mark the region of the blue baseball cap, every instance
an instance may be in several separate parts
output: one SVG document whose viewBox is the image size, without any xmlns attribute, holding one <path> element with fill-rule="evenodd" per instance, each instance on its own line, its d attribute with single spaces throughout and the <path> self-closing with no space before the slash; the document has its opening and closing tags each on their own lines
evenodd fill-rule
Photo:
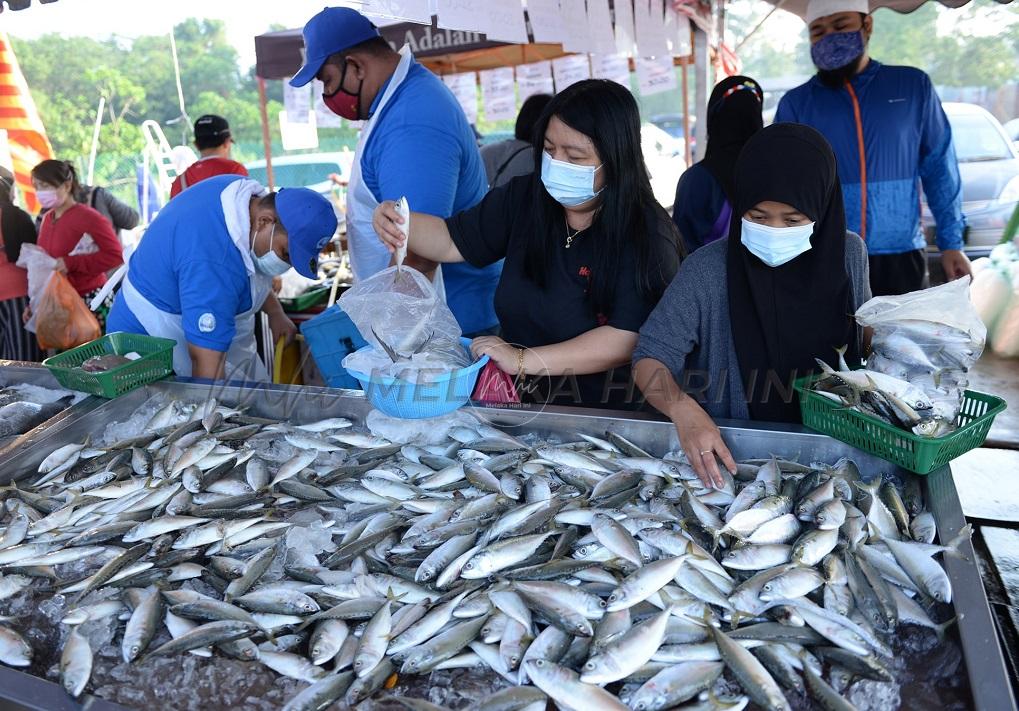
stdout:
<svg viewBox="0 0 1019 711">
<path fill-rule="evenodd" d="M 318 256 L 335 234 L 338 222 L 331 203 L 324 197 L 315 191 L 305 188 L 286 188 L 277 193 L 275 205 L 277 214 L 288 235 L 289 241 L 288 245 L 291 264 L 298 273 L 308 278 L 317 279 Z"/>
<path fill-rule="evenodd" d="M 341 7 L 334 8 L 327 7 L 308 21 L 303 30 L 305 53 L 305 64 L 290 81 L 291 86 L 298 87 L 304 86 L 313 80 L 325 62 L 330 56 L 373 38 L 381 36 L 377 28 L 366 18 L 354 9 Z"/>
</svg>

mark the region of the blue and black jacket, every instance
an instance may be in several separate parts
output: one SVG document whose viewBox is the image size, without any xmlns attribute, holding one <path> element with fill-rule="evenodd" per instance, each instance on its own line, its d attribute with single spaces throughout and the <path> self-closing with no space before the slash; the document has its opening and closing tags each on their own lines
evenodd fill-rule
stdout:
<svg viewBox="0 0 1019 711">
<path fill-rule="evenodd" d="M 816 76 L 783 96 L 774 121 L 809 124 L 825 136 L 836 154 L 844 198 L 848 228 L 864 237 L 870 255 L 898 254 L 924 248 L 925 242 L 920 226 L 920 195 L 921 183 L 937 225 L 937 244 L 941 250 L 962 249 L 964 224 L 961 208 L 961 182 L 949 123 L 930 79 L 922 70 L 909 67 L 887 66 L 871 59 L 866 69 L 841 88 L 826 87 Z"/>
</svg>

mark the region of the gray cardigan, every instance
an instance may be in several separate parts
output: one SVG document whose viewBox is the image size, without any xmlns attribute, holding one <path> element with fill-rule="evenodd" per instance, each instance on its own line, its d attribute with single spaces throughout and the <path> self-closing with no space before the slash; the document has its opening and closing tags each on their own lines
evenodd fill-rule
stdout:
<svg viewBox="0 0 1019 711">
<path fill-rule="evenodd" d="M 727 240 L 721 239 L 697 250 L 686 259 L 660 301 L 640 331 L 639 341 L 633 356 L 633 364 L 644 358 L 656 359 L 666 365 L 681 388 L 696 398 L 712 418 L 749 419 L 749 411 L 732 334 L 728 303 L 726 270 Z M 847 233 L 845 260 L 851 284 L 854 311 L 871 297 L 867 251 L 863 241 L 855 233 Z"/>
</svg>

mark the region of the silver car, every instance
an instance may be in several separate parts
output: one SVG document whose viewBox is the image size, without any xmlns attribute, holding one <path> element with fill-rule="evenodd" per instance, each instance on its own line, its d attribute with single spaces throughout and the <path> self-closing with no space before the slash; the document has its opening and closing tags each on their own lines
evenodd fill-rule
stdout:
<svg viewBox="0 0 1019 711">
<path fill-rule="evenodd" d="M 1005 226 L 1019 202 L 1019 150 L 996 118 L 982 107 L 963 103 L 943 103 L 950 124 L 961 176 L 963 199 L 962 209 L 966 220 L 965 251 L 970 258 L 987 256 L 992 248 L 1001 240 Z M 934 250 L 936 227 L 928 207 L 924 202 L 921 220 L 930 249 Z"/>
</svg>

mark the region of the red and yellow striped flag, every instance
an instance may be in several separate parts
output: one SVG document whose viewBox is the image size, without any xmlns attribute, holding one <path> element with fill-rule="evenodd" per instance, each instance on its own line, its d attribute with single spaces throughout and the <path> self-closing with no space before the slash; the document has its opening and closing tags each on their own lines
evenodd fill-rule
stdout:
<svg viewBox="0 0 1019 711">
<path fill-rule="evenodd" d="M 53 157 L 51 146 L 29 90 L 5 32 L 0 31 L 0 130 L 7 131 L 16 182 L 24 195 L 28 211 L 34 214 L 40 209 L 31 181 L 30 172 L 33 167 L 43 160 Z"/>
</svg>

